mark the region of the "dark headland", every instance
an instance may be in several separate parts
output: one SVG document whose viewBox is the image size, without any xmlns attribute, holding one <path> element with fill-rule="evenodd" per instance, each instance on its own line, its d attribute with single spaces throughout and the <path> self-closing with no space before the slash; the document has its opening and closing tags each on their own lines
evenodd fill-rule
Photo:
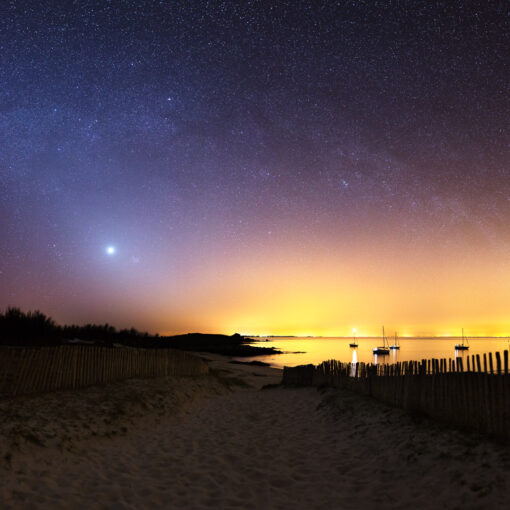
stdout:
<svg viewBox="0 0 510 510">
<path fill-rule="evenodd" d="M 237 333 L 232 335 L 191 333 L 172 336 L 160 336 L 138 331 L 133 328 L 119 330 L 109 324 L 65 325 L 59 325 L 53 319 L 38 311 L 24 312 L 17 308 L 6 308 L 4 313 L 0 312 L 0 345 L 21 346 L 47 346 L 74 343 L 111 347 L 116 346 L 125 346 L 149 349 L 155 349 L 168 348 L 199 352 L 207 352 L 231 356 L 243 357 L 276 354 L 282 353 L 274 348 L 253 346 L 249 344 L 253 341 Z"/>
<path fill-rule="evenodd" d="M 135 342 L 132 346 L 140 347 L 161 348 L 170 348 L 198 352 L 207 352 L 231 356 L 242 357 L 248 357 L 262 355 L 280 354 L 280 351 L 272 347 L 262 347 L 250 345 L 252 340 L 237 333 L 231 335 L 191 333 L 181 335 L 144 339 L 139 345 Z"/>
</svg>

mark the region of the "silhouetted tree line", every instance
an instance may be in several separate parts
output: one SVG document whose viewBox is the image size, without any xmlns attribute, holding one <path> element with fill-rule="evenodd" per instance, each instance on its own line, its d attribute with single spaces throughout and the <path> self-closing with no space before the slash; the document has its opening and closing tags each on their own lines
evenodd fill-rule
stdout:
<svg viewBox="0 0 510 510">
<path fill-rule="evenodd" d="M 4 313 L 0 313 L 0 344 L 5 345 L 28 346 L 57 345 L 78 339 L 91 342 L 95 344 L 108 346 L 114 343 L 123 343 L 127 345 L 142 343 L 150 338 L 156 339 L 158 335 L 150 337 L 148 333 L 142 333 L 133 328 L 119 330 L 108 324 L 101 325 L 89 324 L 83 326 L 71 325 L 60 326 L 52 319 L 39 311 L 24 312 L 14 307 L 8 307 Z"/>
<path fill-rule="evenodd" d="M 89 324 L 83 326 L 71 325 L 60 326 L 52 319 L 39 311 L 22 312 L 19 308 L 9 307 L 4 313 L 0 313 L 0 345 L 21 346 L 49 346 L 80 341 L 102 346 L 112 346 L 116 344 L 140 348 L 171 348 L 192 351 L 202 351 L 234 356 L 248 356 L 280 353 L 276 349 L 249 345 L 250 340 L 238 334 L 229 336 L 225 335 L 190 333 L 183 335 L 164 337 L 140 332 L 133 328 L 119 330 L 108 324 L 101 325 Z"/>
</svg>

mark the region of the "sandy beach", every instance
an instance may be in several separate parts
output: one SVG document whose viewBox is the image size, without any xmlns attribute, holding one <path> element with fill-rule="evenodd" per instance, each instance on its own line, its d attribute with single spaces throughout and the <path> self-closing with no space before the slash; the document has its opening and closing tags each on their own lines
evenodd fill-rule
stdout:
<svg viewBox="0 0 510 510">
<path fill-rule="evenodd" d="M 60 392 L 1 403 L 0 500 L 3 509 L 87 509 L 139 509 L 143 508 L 238 509 L 360 508 L 364 509 L 435 508 L 503 508 L 506 503 L 506 492 L 510 486 L 510 449 L 496 443 L 451 429 L 350 393 L 324 389 L 278 387 L 281 371 L 267 367 L 232 363 L 226 357 L 204 354 L 212 370 L 211 377 L 134 380 L 70 392 Z"/>
</svg>

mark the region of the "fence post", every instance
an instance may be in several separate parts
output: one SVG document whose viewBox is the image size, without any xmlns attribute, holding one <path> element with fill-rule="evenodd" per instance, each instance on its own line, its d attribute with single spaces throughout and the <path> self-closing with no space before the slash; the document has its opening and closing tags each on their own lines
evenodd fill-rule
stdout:
<svg viewBox="0 0 510 510">
<path fill-rule="evenodd" d="M 495 353 L 496 359 L 496 364 L 497 370 L 496 372 L 498 375 L 501 374 L 501 360 L 500 353 L 499 351 Z"/>
</svg>

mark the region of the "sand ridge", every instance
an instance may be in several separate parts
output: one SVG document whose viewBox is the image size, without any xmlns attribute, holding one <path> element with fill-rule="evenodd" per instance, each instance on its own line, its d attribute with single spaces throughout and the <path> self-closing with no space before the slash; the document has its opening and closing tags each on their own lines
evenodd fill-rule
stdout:
<svg viewBox="0 0 510 510">
<path fill-rule="evenodd" d="M 328 508 L 495 508 L 504 506 L 510 471 L 509 450 L 499 445 L 449 429 L 347 392 L 309 388 L 261 388 L 278 374 L 263 367 L 229 364 L 227 359 L 210 361 L 223 379 L 211 392 L 189 387 L 187 391 L 197 393 L 193 405 L 179 405 L 179 413 L 150 422 L 133 420 L 126 434 L 71 440 L 72 449 L 59 451 L 48 447 L 33 445 L 12 459 L 9 467 L 2 470 L 0 493 L 4 508 L 93 508 L 101 509 L 180 508 L 198 509 Z M 255 383 L 257 387 L 235 384 L 239 380 Z M 196 383 L 181 381 L 181 386 Z"/>
</svg>

